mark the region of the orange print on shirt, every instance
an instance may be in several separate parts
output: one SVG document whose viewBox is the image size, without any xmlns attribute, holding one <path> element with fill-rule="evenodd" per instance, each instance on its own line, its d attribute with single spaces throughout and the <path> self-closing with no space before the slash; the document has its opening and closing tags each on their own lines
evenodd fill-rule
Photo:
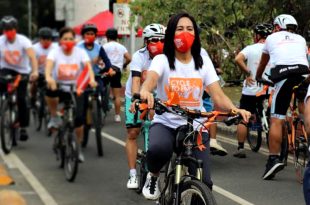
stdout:
<svg viewBox="0 0 310 205">
<path fill-rule="evenodd" d="M 20 51 L 16 50 L 12 51 L 8 50 L 5 50 L 4 53 L 4 58 L 7 63 L 11 65 L 18 65 L 20 64 L 22 60 Z"/>
<path fill-rule="evenodd" d="M 203 85 L 202 79 L 196 78 L 183 78 L 171 77 L 173 78 L 169 78 L 169 84 L 166 88 L 167 95 L 168 97 L 170 92 L 175 92 L 178 94 L 179 98 L 180 106 L 192 107 L 196 107 L 200 106 L 201 98 L 202 97 Z"/>
<path fill-rule="evenodd" d="M 60 64 L 58 68 L 58 79 L 64 81 L 69 81 L 74 80 L 76 79 L 79 68 L 77 64 Z"/>
<path fill-rule="evenodd" d="M 42 56 L 39 56 L 38 61 L 39 66 L 41 67 L 45 66 L 46 58 L 48 56 L 44 55 L 40 55 Z"/>
</svg>

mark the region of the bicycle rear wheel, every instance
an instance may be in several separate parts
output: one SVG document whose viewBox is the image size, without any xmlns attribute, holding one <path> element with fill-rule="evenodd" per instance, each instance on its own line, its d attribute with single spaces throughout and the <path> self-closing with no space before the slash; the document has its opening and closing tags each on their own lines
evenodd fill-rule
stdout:
<svg viewBox="0 0 310 205">
<path fill-rule="evenodd" d="M 65 165 L 64 163 L 65 169 L 65 174 L 66 178 L 69 182 L 73 182 L 75 180 L 78 170 L 78 163 L 79 165 L 78 157 L 79 151 L 77 139 L 74 133 L 70 132 L 68 132 L 67 138 L 64 140 L 66 140 L 65 155 Z"/>
<path fill-rule="evenodd" d="M 102 117 L 99 102 L 100 101 L 94 100 L 92 102 L 92 111 L 93 125 L 95 129 L 96 142 L 97 146 L 97 152 L 99 157 L 103 156 L 103 147 L 102 143 L 101 128 Z"/>
<path fill-rule="evenodd" d="M 255 118 L 255 119 L 250 121 L 248 127 L 247 137 L 248 143 L 252 151 L 257 152 L 258 152 L 261 146 L 262 140 L 262 127 L 259 116 L 256 113 Z"/>
<path fill-rule="evenodd" d="M 212 194 L 210 189 L 205 184 L 200 181 L 194 180 L 188 180 L 190 181 L 185 181 L 181 186 L 181 190 L 180 195 L 181 193 L 181 199 L 180 204 L 183 205 L 216 205 L 216 202 L 214 197 Z"/>
<path fill-rule="evenodd" d="M 1 145 L 2 149 L 5 154 L 9 154 L 11 151 L 13 146 L 14 140 L 14 139 L 16 136 L 16 130 L 13 126 L 15 120 L 17 116 L 17 112 L 16 108 L 14 109 L 15 106 L 11 106 L 9 105 L 7 100 L 4 100 L 2 103 L 1 109 L 0 122 L 0 129 L 1 141 Z"/>
</svg>

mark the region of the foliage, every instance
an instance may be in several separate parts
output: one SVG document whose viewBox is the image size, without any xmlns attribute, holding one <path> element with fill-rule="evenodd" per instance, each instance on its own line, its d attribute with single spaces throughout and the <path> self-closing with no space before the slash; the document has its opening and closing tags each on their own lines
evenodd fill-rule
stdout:
<svg viewBox="0 0 310 205">
<path fill-rule="evenodd" d="M 281 13 L 289 13 L 295 16 L 300 26 L 301 33 L 306 35 L 309 27 L 310 12 L 306 12 L 310 7 L 310 1 L 298 0 L 212 0 L 193 0 L 189 1 L 183 0 L 135 0 L 130 4 L 133 14 L 139 16 L 139 26 L 144 26 L 154 22 L 166 25 L 170 15 L 184 10 L 194 16 L 198 24 L 202 29 L 201 37 L 203 46 L 211 53 L 222 53 L 223 49 L 229 53 L 226 58 L 220 54 L 222 65 L 225 73 L 224 77 L 228 77 L 235 79 L 240 78 L 241 74 L 233 62 L 234 57 L 236 52 L 252 42 L 252 29 L 255 24 L 263 22 L 271 22 L 275 16 Z"/>
</svg>

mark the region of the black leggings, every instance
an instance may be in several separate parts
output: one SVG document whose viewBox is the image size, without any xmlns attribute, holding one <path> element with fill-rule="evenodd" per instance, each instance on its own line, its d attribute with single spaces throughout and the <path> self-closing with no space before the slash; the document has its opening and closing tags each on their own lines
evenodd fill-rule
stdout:
<svg viewBox="0 0 310 205">
<path fill-rule="evenodd" d="M 150 128 L 149 143 L 149 147 L 147 153 L 147 164 L 150 172 L 154 173 L 158 173 L 161 169 L 170 159 L 175 149 L 176 141 L 176 137 L 177 131 L 162 124 L 156 123 L 151 126 Z M 203 136 L 205 142 L 206 148 L 204 151 L 200 151 L 197 149 L 193 152 L 193 156 L 203 161 L 203 181 L 211 190 L 213 184 L 211 179 L 210 172 L 210 161 L 209 157 L 210 143 L 209 137 L 207 133 L 204 133 Z M 189 169 L 190 174 L 195 175 L 194 171 L 196 167 L 190 166 Z"/>
<path fill-rule="evenodd" d="M 17 89 L 17 96 L 18 112 L 20 127 L 23 128 L 28 127 L 29 123 L 29 110 L 27 100 L 28 95 L 27 97 L 28 89 L 27 91 L 28 80 L 21 80 Z M 18 72 L 8 69 L 0 69 L 0 75 L 3 76 L 10 75 L 15 76 L 19 74 Z M 6 85 L 0 83 L 0 93 L 5 92 L 6 90 Z"/>
</svg>

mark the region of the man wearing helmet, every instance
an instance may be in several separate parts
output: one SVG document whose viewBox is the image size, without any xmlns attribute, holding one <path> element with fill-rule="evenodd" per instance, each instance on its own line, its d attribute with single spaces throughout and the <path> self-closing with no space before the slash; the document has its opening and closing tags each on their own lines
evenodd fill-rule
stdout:
<svg viewBox="0 0 310 205">
<path fill-rule="evenodd" d="M 117 122 L 121 122 L 120 112 L 121 102 L 120 98 L 121 96 L 121 73 L 123 69 L 123 67 L 126 68 L 126 66 L 130 63 L 131 59 L 131 57 L 127 50 L 124 46 L 117 42 L 118 33 L 116 29 L 112 28 L 111 28 L 106 31 L 106 35 L 108 42 L 103 46 L 111 62 L 113 70 L 114 69 L 116 73 L 116 74 L 111 77 L 110 80 L 110 87 L 112 88 L 112 92 L 115 99 L 115 112 L 114 121 Z"/>
<path fill-rule="evenodd" d="M 26 76 L 30 76 L 30 81 L 35 81 L 38 77 L 38 65 L 32 45 L 30 40 L 26 37 L 22 35 L 17 33 L 18 22 L 14 17 L 10 16 L 6 16 L 1 19 L 1 26 L 3 34 L 0 38 L 0 75 L 12 75 L 14 76 L 20 74 Z M 20 128 L 20 140 L 24 141 L 28 139 L 28 135 L 26 129 L 29 124 L 29 112 L 26 99 L 27 93 L 27 81 L 22 81 L 17 89 L 19 117 Z M 5 85 L 0 85 L 0 88 L 5 88 Z M 30 66 L 30 62 L 31 64 L 31 69 Z"/>
<path fill-rule="evenodd" d="M 83 24 L 81 32 L 83 39 L 77 46 L 85 50 L 91 60 L 92 68 L 95 74 L 95 75 L 102 74 L 108 72 L 110 68 L 111 69 L 109 73 L 110 75 L 114 75 L 116 71 L 112 70 L 111 67 L 111 63 L 103 47 L 101 46 L 96 42 L 95 42 L 98 30 L 96 25 L 91 23 Z M 101 92 L 103 96 L 108 95 L 108 94 L 102 92 L 106 91 L 107 93 L 107 89 L 104 89 L 104 87 L 107 83 L 102 81 L 102 78 L 98 77 L 97 76 L 96 80 L 99 86 L 96 88 Z M 88 94 L 85 94 L 85 98 L 86 100 L 84 108 L 87 109 L 88 99 Z M 109 110 L 103 110 L 105 114 Z M 109 106 L 107 105 L 101 107 L 106 108 Z M 106 103 L 106 101 L 103 102 Z"/>
<path fill-rule="evenodd" d="M 128 161 L 128 165 L 130 170 L 129 177 L 127 184 L 127 189 L 134 189 L 138 188 L 138 181 L 136 171 L 136 157 L 138 148 L 137 146 L 136 139 L 140 132 L 141 122 L 139 116 L 135 122 L 134 117 L 135 114 L 130 112 L 131 108 L 131 99 L 134 93 L 139 93 L 141 84 L 145 80 L 147 71 L 149 68 L 153 58 L 157 55 L 163 52 L 164 39 L 165 31 L 165 27 L 159 24 L 150 24 L 144 28 L 143 33 L 144 43 L 144 47 L 134 53 L 132 61 L 130 64 L 130 75 L 128 79 L 126 84 L 125 97 L 125 108 L 126 124 L 127 132 L 126 149 Z"/>
<path fill-rule="evenodd" d="M 53 30 L 47 27 L 44 27 L 40 29 L 38 33 L 39 41 L 33 45 L 33 48 L 35 52 L 38 63 L 39 69 L 39 78 L 37 82 L 38 83 L 32 83 L 31 90 L 32 97 L 31 98 L 31 103 L 33 107 L 35 104 L 36 98 L 35 100 L 36 94 L 37 86 L 41 87 L 45 87 L 44 71 L 46 60 L 46 58 L 48 54 L 52 49 L 56 48 L 56 44 L 53 44 L 52 40 L 53 40 Z"/>
<path fill-rule="evenodd" d="M 272 34 L 272 25 L 266 24 L 257 24 L 254 29 L 254 41 L 255 43 L 246 47 L 240 52 L 238 54 L 235 58 L 236 63 L 240 68 L 246 75 L 246 79 L 244 80 L 241 99 L 240 100 L 240 108 L 248 110 L 252 113 L 256 113 L 256 108 L 262 109 L 262 103 L 263 97 L 256 97 L 256 93 L 262 91 L 262 86 L 257 85 L 255 78 L 257 66 L 260 60 L 265 41 L 268 35 Z M 238 146 L 237 150 L 233 156 L 239 158 L 245 158 L 246 156 L 244 147 L 244 143 L 247 135 L 247 126 L 241 123 L 237 127 L 237 132 Z"/>
<path fill-rule="evenodd" d="M 294 17 L 286 14 L 283 14 L 276 17 L 274 21 L 275 32 L 267 38 L 263 51 L 259 65 L 257 70 L 256 79 L 260 79 L 269 60 L 274 66 L 270 71 L 271 74 L 269 78 L 275 83 L 275 92 L 272 99 L 271 112 L 271 122 L 269 136 L 269 155 L 265 171 L 263 175 L 263 179 L 268 180 L 273 179 L 277 172 L 281 171 L 284 168 L 284 164 L 280 156 L 282 137 L 282 127 L 291 98 L 293 87 L 299 84 L 304 79 L 303 75 L 309 73 L 309 67 L 307 59 L 307 48 L 305 39 L 301 36 L 295 33 L 298 25 Z"/>
</svg>

